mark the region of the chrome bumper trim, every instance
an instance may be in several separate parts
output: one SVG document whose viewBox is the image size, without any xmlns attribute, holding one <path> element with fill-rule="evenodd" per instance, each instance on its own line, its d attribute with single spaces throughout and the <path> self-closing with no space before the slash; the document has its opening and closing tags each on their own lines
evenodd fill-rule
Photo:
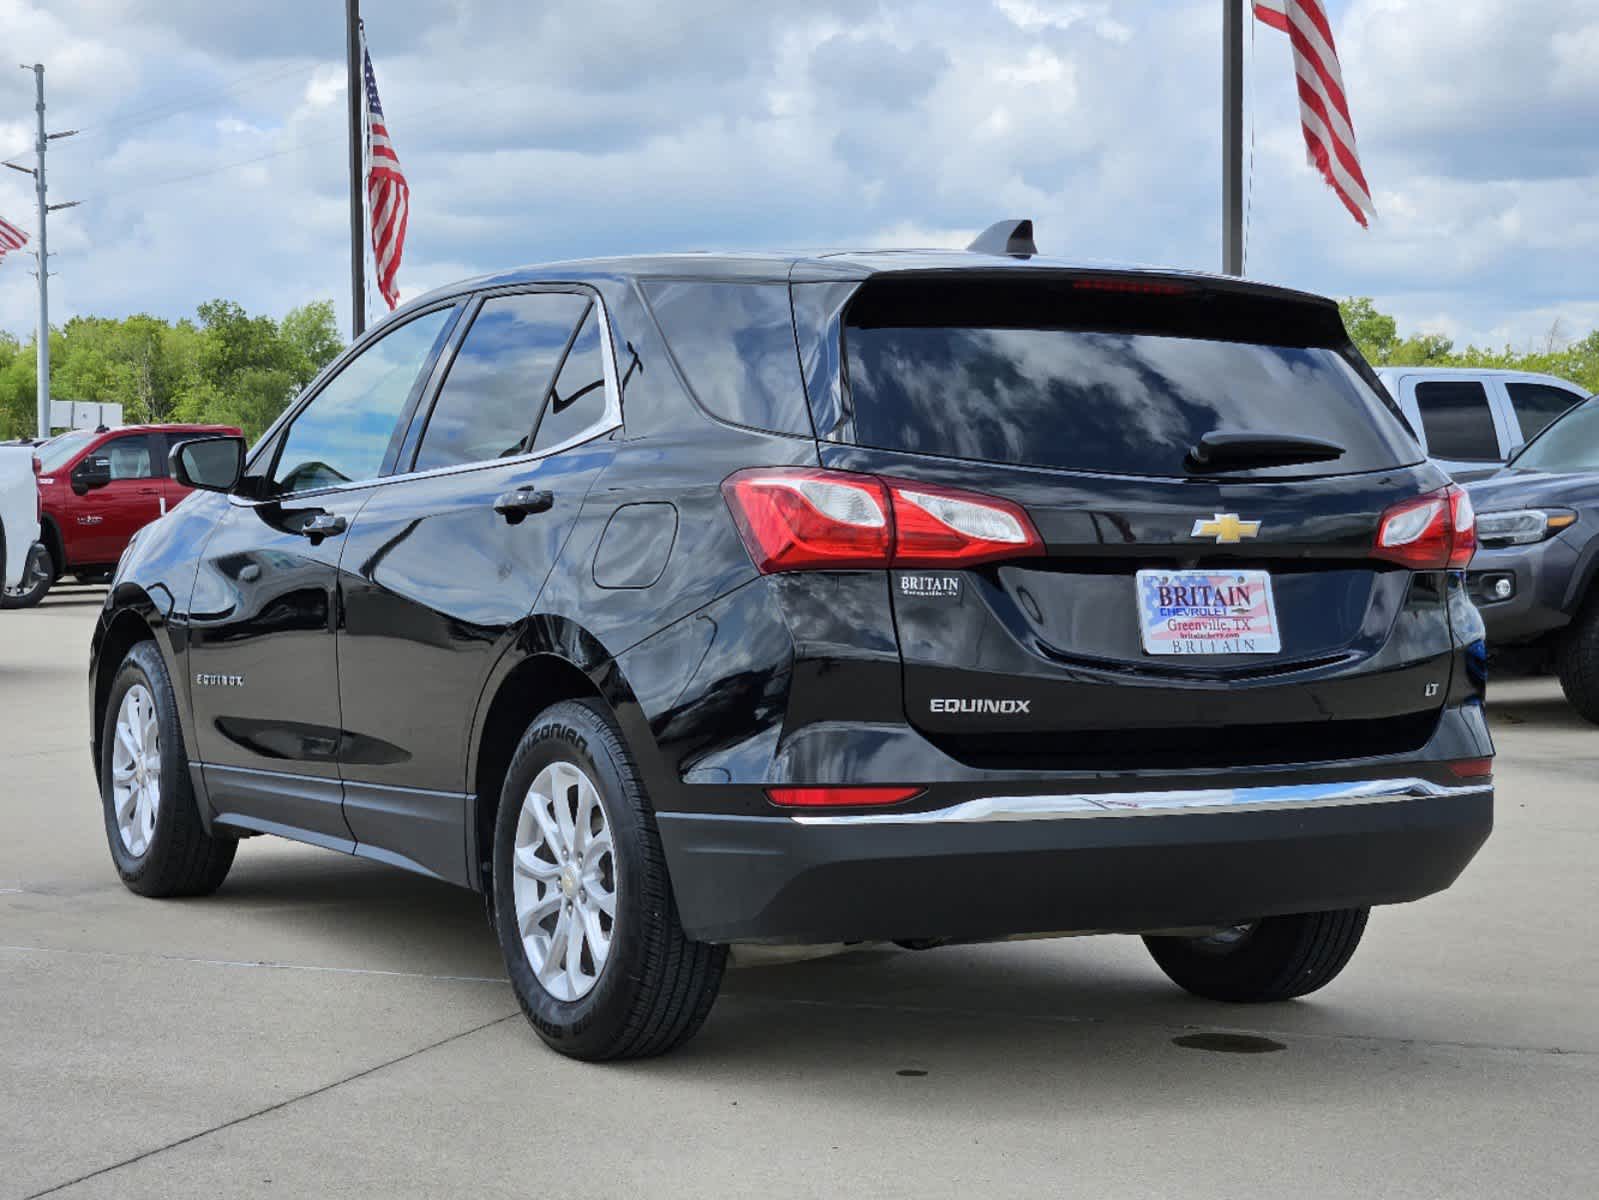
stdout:
<svg viewBox="0 0 1599 1200">
<path fill-rule="evenodd" d="M 1398 802 L 1425 798 L 1473 795 L 1493 790 L 1489 781 L 1447 786 L 1416 778 L 1393 779 L 1215 789 L 983 797 L 933 811 L 889 811 L 847 814 L 790 814 L 790 821 L 804 826 L 914 825 L 1097 818 L 1219 811 L 1297 809 Z"/>
</svg>

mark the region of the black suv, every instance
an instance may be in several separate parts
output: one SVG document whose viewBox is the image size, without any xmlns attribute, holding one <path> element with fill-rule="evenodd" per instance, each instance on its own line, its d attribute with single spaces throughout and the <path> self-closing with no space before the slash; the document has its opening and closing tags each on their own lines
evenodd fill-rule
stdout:
<svg viewBox="0 0 1599 1200">
<path fill-rule="evenodd" d="M 1327 300 L 1232 279 L 1075 266 L 1034 256 L 1023 229 L 1002 229 L 967 252 L 642 257 L 557 264 L 468 281 L 406 305 L 335 361 L 247 455 L 239 439 L 193 440 L 172 451 L 176 477 L 202 490 L 142 532 L 121 563 L 93 640 L 92 741 L 112 859 L 129 888 L 152 897 L 210 892 L 223 882 L 239 839 L 267 832 L 385 862 L 483 892 L 526 1016 L 558 1051 L 591 1059 L 657 1054 L 690 1038 L 711 1008 L 730 944 L 896 941 L 913 946 L 1073 931 L 1141 933 L 1164 972 L 1193 993 L 1243 1002 L 1300 996 L 1335 977 L 1357 945 L 1371 905 L 1413 900 L 1449 886 L 1491 830 L 1491 743 L 1482 708 L 1481 625 L 1458 572 L 1473 550 L 1470 505 L 1421 454 Z"/>
<path fill-rule="evenodd" d="M 1467 488 L 1480 515 L 1481 549 L 1467 577 L 1469 590 L 1480 609 L 1494 656 L 1524 667 L 1555 670 L 1568 701 L 1588 720 L 1599 724 L 1599 526 L 1599 397 L 1590 397 L 1552 422 L 1519 452 L 1502 471 Z"/>
</svg>

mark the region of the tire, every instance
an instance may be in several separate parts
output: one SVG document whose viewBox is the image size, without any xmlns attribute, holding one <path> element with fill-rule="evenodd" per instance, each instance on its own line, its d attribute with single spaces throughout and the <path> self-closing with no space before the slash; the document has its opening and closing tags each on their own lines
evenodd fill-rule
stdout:
<svg viewBox="0 0 1599 1200">
<path fill-rule="evenodd" d="M 158 898 L 210 894 L 220 886 L 231 867 L 237 846 L 236 838 L 208 835 L 202 824 L 193 792 L 170 679 L 158 647 L 148 639 L 131 646 L 113 680 L 103 721 L 101 740 L 101 789 L 106 831 L 113 862 L 124 884 L 136 894 Z M 126 834 L 119 818 L 118 776 L 135 770 L 134 779 L 151 780 L 150 760 L 157 762 L 153 775 L 157 784 L 153 820 L 132 787 L 121 801 L 121 809 L 131 817 Z M 130 754 L 126 739 L 119 750 L 118 724 L 127 706 L 132 726 L 144 726 L 133 742 L 147 747 L 152 731 L 158 743 L 154 754 L 144 754 L 145 770 L 126 765 L 142 756 Z M 143 723 L 138 720 L 147 703 L 154 711 Z"/>
<path fill-rule="evenodd" d="M 1244 1003 L 1284 1001 L 1311 993 L 1331 982 L 1344 969 L 1362 937 L 1369 913 L 1367 908 L 1271 917 L 1206 938 L 1149 936 L 1144 941 L 1154 959 L 1171 980 L 1189 992 L 1208 999 Z"/>
<path fill-rule="evenodd" d="M 1554 656 L 1555 669 L 1564 695 L 1575 710 L 1588 721 L 1599 725 L 1599 597 L 1584 605 L 1573 622 L 1556 641 Z"/>
<path fill-rule="evenodd" d="M 56 577 L 54 561 L 47 546 L 40 542 L 32 546 L 25 564 L 22 581 L 18 588 L 0 590 L 0 609 L 23 609 L 37 606 L 52 587 Z"/>
<path fill-rule="evenodd" d="M 604 705 L 593 701 L 564 701 L 544 711 L 523 735 L 506 776 L 496 821 L 493 860 L 495 921 L 513 990 L 528 1021 L 551 1048 L 570 1057 L 590 1061 L 643 1058 L 668 1052 L 690 1039 L 703 1024 L 718 993 L 727 948 L 690 941 L 681 928 L 651 805 L 633 761 Z M 575 972 L 558 948 L 563 919 L 568 929 L 584 929 Z M 553 803 L 563 803 L 571 827 L 584 833 L 565 833 Z M 570 873 L 560 863 L 563 837 L 570 857 Z M 525 927 L 518 917 L 519 896 L 529 917 Z M 603 907 L 612 906 L 608 927 Z"/>
</svg>

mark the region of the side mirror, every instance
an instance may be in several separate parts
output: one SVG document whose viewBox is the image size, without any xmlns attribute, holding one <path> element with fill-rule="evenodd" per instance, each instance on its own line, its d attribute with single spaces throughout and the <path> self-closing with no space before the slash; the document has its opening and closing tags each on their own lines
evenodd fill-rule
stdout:
<svg viewBox="0 0 1599 1200">
<path fill-rule="evenodd" d="M 93 489 L 104 487 L 112 481 L 110 458 L 102 455 L 93 455 L 82 460 L 72 472 L 70 478 L 73 491 L 81 496 Z"/>
<path fill-rule="evenodd" d="M 169 453 L 170 472 L 177 482 L 188 488 L 225 493 L 235 490 L 243 474 L 246 452 L 246 441 L 240 436 L 224 435 L 180 442 Z"/>
</svg>

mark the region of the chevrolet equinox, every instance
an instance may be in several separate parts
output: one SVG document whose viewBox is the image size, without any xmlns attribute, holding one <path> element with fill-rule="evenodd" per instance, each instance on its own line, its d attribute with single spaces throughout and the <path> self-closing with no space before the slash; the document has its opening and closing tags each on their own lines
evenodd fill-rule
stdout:
<svg viewBox="0 0 1599 1200">
<path fill-rule="evenodd" d="M 1028 223 L 1003 222 L 964 251 L 636 257 L 564 263 L 471 280 L 411 302 L 350 346 L 248 451 L 239 437 L 197 438 L 171 450 L 173 478 L 199 490 L 139 533 L 119 564 L 92 642 L 92 740 L 110 853 L 127 887 L 149 897 L 218 889 L 243 838 L 270 833 L 408 869 L 482 892 L 521 1008 L 551 1047 L 584 1060 L 656 1055 L 689 1039 L 708 1016 L 731 944 L 893 941 L 912 947 L 1069 932 L 1141 934 L 1162 971 L 1192 994 L 1234 1001 L 1282 1001 L 1324 986 L 1347 964 L 1374 905 L 1411 901 L 1450 886 L 1490 832 L 1493 800 L 1480 619 L 1461 582 L 1476 541 L 1468 497 L 1429 462 L 1326 299 L 1232 278 L 1075 265 L 1037 256 Z"/>
</svg>

